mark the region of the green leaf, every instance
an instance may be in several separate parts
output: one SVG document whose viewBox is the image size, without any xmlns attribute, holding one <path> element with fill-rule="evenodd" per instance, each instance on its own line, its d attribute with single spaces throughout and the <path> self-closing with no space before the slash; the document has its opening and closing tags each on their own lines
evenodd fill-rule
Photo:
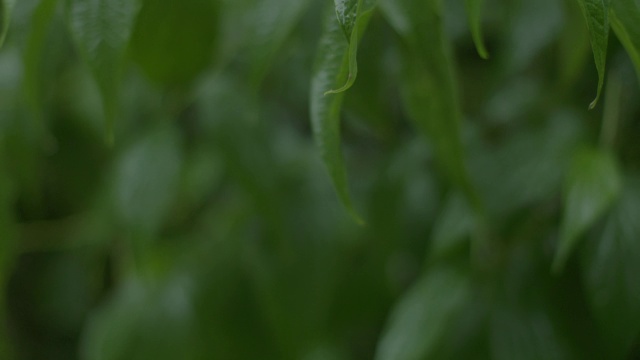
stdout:
<svg viewBox="0 0 640 360">
<path fill-rule="evenodd" d="M 357 222 L 362 223 L 361 219 L 353 207 L 349 193 L 347 177 L 340 142 L 340 115 L 344 92 L 329 92 L 332 94 L 325 94 L 326 90 L 344 83 L 353 69 L 351 70 L 353 50 L 357 40 L 350 45 L 344 41 L 342 28 L 335 19 L 335 15 L 330 11 L 325 20 L 323 34 L 320 40 L 314 71 L 311 82 L 310 116 L 315 140 L 320 150 L 322 158 L 326 166 L 341 201 Z M 372 11 L 367 11 L 358 21 L 358 27 L 364 28 Z M 352 32 L 357 35 L 358 30 Z"/>
<path fill-rule="evenodd" d="M 30 29 L 24 54 L 24 82 L 27 96 L 35 113 L 40 117 L 42 116 L 41 101 L 41 93 L 40 84 L 42 75 L 40 70 L 43 59 L 44 46 L 48 31 L 50 30 L 50 23 L 57 8 L 58 0 L 41 0 L 35 9 L 32 18 L 32 25 Z"/>
<path fill-rule="evenodd" d="M 15 0 L 0 0 L 0 49 L 3 44 L 9 27 L 13 5 Z"/>
<path fill-rule="evenodd" d="M 115 192 L 114 196 L 115 204 L 115 209 L 123 222 L 138 235 L 145 236 L 152 236 L 158 231 L 170 213 L 171 205 L 179 185 L 182 156 L 175 130 L 169 127 L 165 127 L 153 131 L 140 140 L 124 153 L 116 170 Z"/>
<path fill-rule="evenodd" d="M 186 0 L 178 1 L 156 0 L 144 0 L 140 13 L 138 17 L 132 39 L 132 57 L 149 78 L 158 83 L 169 86 L 183 85 L 190 82 L 208 66 L 213 59 L 218 29 L 218 1 L 204 0 Z"/>
<path fill-rule="evenodd" d="M 640 333 L 640 282 L 636 281 L 640 270 L 640 224 L 640 181 L 635 178 L 627 182 L 619 201 L 608 218 L 601 233 L 591 238 L 582 259 L 582 268 L 589 304 L 602 330 L 601 334 L 610 342 L 610 351 L 617 354 L 611 358 L 626 358 L 634 341 Z"/>
<path fill-rule="evenodd" d="M 618 38 L 625 48 L 632 60 L 635 66 L 637 75 L 640 79 L 640 4 L 634 0 L 613 0 L 610 15 L 610 22 L 613 29 Z"/>
<path fill-rule="evenodd" d="M 433 268 L 424 275 L 410 291 L 401 299 L 392 312 L 381 340 L 378 345 L 375 360 L 413 360 L 426 359 L 432 356 L 443 336 L 452 325 L 455 315 L 461 311 L 470 296 L 470 286 L 467 278 L 462 274 L 454 270 L 446 268 Z"/>
<path fill-rule="evenodd" d="M 404 79 L 402 87 L 402 96 L 409 116 L 424 135 L 432 142 L 439 164 L 455 185 L 463 191 L 474 208 L 478 208 L 479 201 L 467 173 L 460 133 L 461 121 L 461 106 L 457 88 L 450 45 L 443 27 L 441 4 L 439 0 L 384 0 L 380 5 L 389 22 L 404 41 L 405 46 L 403 60 Z"/>
<path fill-rule="evenodd" d="M 134 23 L 139 6 L 137 0 L 67 0 L 67 14 L 68 24 L 78 50 L 92 71 L 101 92 L 106 122 L 108 141 L 113 142 L 113 124 L 117 115 L 119 103 L 119 89 L 126 51 L 133 29 Z"/>
<path fill-rule="evenodd" d="M 361 36 L 360 32 L 363 32 L 374 8 L 377 0 L 371 0 L 367 1 L 363 0 L 335 0 L 336 13 L 341 27 L 347 38 L 348 44 L 348 63 L 347 61 L 348 75 L 346 81 L 340 88 L 326 91 L 324 95 L 341 93 L 349 89 L 355 82 L 358 73 L 357 56 L 358 43 Z"/>
<path fill-rule="evenodd" d="M 553 272 L 560 272 L 582 236 L 610 207 L 618 196 L 621 188 L 621 181 L 616 161 L 612 154 L 604 151 L 589 149 L 583 149 L 576 154 L 566 179 L 566 186 L 564 200 L 564 211 L 558 246 L 553 264 Z"/>
<path fill-rule="evenodd" d="M 597 102 L 600 97 L 604 82 L 610 25 L 609 20 L 609 11 L 611 0 L 578 0 L 586 20 L 590 35 L 591 43 L 599 79 L 597 93 L 596 97 L 588 108 L 592 109 L 596 106 Z"/>
<path fill-rule="evenodd" d="M 465 5 L 466 7 L 469 25 L 474 42 L 479 55 L 484 59 L 488 59 L 489 55 L 484 42 L 482 31 L 482 7 L 485 1 L 481 0 L 465 0 Z"/>
</svg>

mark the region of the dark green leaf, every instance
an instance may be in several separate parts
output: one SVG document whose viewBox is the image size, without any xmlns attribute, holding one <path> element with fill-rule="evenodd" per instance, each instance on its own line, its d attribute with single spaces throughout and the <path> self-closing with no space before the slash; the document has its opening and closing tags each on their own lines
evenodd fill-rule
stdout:
<svg viewBox="0 0 640 360">
<path fill-rule="evenodd" d="M 487 59 L 489 55 L 484 42 L 482 31 L 482 7 L 484 3 L 484 0 L 465 0 L 470 30 L 478 53 L 482 58 Z"/>
<path fill-rule="evenodd" d="M 634 0 L 612 0 L 612 10 L 610 13 L 610 22 L 612 27 L 618 38 L 625 48 L 634 63 L 638 77 L 640 77 L 640 4 Z"/>
<path fill-rule="evenodd" d="M 15 0 L 0 0 L 0 49 L 3 44 L 8 30 L 11 17 L 12 8 Z"/>
<path fill-rule="evenodd" d="M 456 83 L 450 46 L 443 27 L 441 3 L 437 0 L 386 0 L 381 3 L 381 8 L 392 26 L 402 38 L 406 46 L 404 60 L 403 98 L 409 115 L 418 127 L 432 142 L 439 163 L 449 177 L 468 197 L 474 208 L 478 205 L 477 198 L 467 174 L 460 133 L 461 119 L 460 102 Z"/>
<path fill-rule="evenodd" d="M 132 40 L 132 55 L 135 61 L 140 65 L 147 76 L 158 83 L 171 86 L 182 85 L 191 81 L 209 65 L 213 59 L 218 25 L 217 20 L 217 11 L 218 2 L 209 0 L 186 0 L 178 1 L 156 0 L 144 0 L 143 5 L 137 20 Z"/>
<path fill-rule="evenodd" d="M 603 336 L 610 342 L 610 350 L 616 354 L 613 358 L 625 358 L 633 342 L 637 337 L 640 331 L 640 283 L 637 278 L 640 273 L 640 211 L 640 183 L 637 178 L 628 182 L 621 195 L 619 202 L 614 208 L 606 223 L 602 232 L 597 236 L 593 236 L 590 240 L 583 257 L 583 274 L 588 294 L 589 303 L 601 327 Z"/>
<path fill-rule="evenodd" d="M 101 92 L 107 125 L 108 138 L 112 141 L 113 133 L 113 124 L 118 112 L 120 78 L 122 74 L 126 51 L 133 29 L 134 23 L 139 6 L 137 0 L 67 0 L 67 15 L 69 27 L 79 51 L 93 73 Z"/>
<path fill-rule="evenodd" d="M 587 25 L 589 30 L 594 57 L 599 78 L 596 98 L 592 102 L 589 107 L 594 108 L 601 94 L 604 82 L 610 25 L 609 20 L 609 9 L 611 0 L 578 0 L 584 15 L 587 21 Z"/>
<path fill-rule="evenodd" d="M 564 197 L 564 211 L 559 241 L 553 265 L 554 273 L 562 270 L 567 260 L 577 245 L 582 236 L 609 208 L 619 195 L 621 182 L 616 160 L 611 153 L 590 149 L 583 149 L 576 154 L 566 179 L 566 185 Z"/>
<path fill-rule="evenodd" d="M 462 274 L 448 268 L 435 268 L 428 271 L 417 283 L 400 301 L 392 312 L 381 340 L 378 344 L 376 359 L 381 360 L 412 360 L 427 359 L 433 354 L 446 331 L 450 327 L 454 317 L 464 306 L 470 295 L 468 279 Z"/>
</svg>

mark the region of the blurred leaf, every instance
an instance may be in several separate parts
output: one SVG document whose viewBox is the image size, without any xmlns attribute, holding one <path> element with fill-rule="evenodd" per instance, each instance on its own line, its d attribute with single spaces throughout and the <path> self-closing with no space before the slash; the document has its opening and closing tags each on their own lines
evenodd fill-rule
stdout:
<svg viewBox="0 0 640 360">
<path fill-rule="evenodd" d="M 473 210 L 462 195 L 456 193 L 448 198 L 435 223 L 432 235 L 431 256 L 435 258 L 441 258 L 447 255 L 464 244 L 465 240 L 473 233 L 476 221 Z"/>
<path fill-rule="evenodd" d="M 621 182 L 616 160 L 613 154 L 599 150 L 587 149 L 582 149 L 575 156 L 566 179 L 566 186 L 564 200 L 564 210 L 559 241 L 553 264 L 553 272 L 560 272 L 582 236 L 609 208 L 618 196 L 620 191 Z"/>
<path fill-rule="evenodd" d="M 35 10 L 32 16 L 32 25 L 29 32 L 26 48 L 23 58 L 24 66 L 24 82 L 27 95 L 35 112 L 39 118 L 42 114 L 41 103 L 41 95 L 40 83 L 42 75 L 40 71 L 40 66 L 43 56 L 43 52 L 46 38 L 51 20 L 57 8 L 58 0 L 41 0 Z"/>
<path fill-rule="evenodd" d="M 591 238 L 583 257 L 583 272 L 589 303 L 601 327 L 601 335 L 610 342 L 611 359 L 627 358 L 631 347 L 640 332 L 640 283 L 637 278 L 640 271 L 640 205 L 640 182 L 635 178 L 627 183 L 616 206 L 607 220 L 601 233 Z"/>
<path fill-rule="evenodd" d="M 596 98 L 592 102 L 589 107 L 592 109 L 596 106 L 597 102 L 600 97 L 605 77 L 606 62 L 610 24 L 609 21 L 609 8 L 612 0 L 578 0 L 584 15 L 587 21 L 587 25 L 590 33 L 592 47 L 599 78 Z"/>
<path fill-rule="evenodd" d="M 166 279 L 162 287 L 143 283 L 139 280 L 128 280 L 112 300 L 90 318 L 86 328 L 82 343 L 81 352 L 82 359 L 91 360 L 162 359 L 170 360 L 178 358 L 188 360 L 196 358 L 198 338 L 194 331 L 193 305 L 187 279 L 174 275 L 175 278 Z"/>
<path fill-rule="evenodd" d="M 348 75 L 352 55 L 355 62 L 355 55 L 352 51 L 357 44 L 357 39 L 349 45 L 345 40 L 340 24 L 335 19 L 333 12 L 328 12 L 325 21 L 323 33 L 319 43 L 314 71 L 311 82 L 310 116 L 315 140 L 320 150 L 322 158 L 328 170 L 340 199 L 348 211 L 357 222 L 363 223 L 353 206 L 350 198 L 346 171 L 340 143 L 340 114 L 344 93 L 325 94 L 327 90 L 344 82 Z M 371 12 L 362 11 L 357 23 L 359 29 L 364 31 Z M 358 36 L 359 30 L 354 29 L 354 37 Z"/>
<path fill-rule="evenodd" d="M 433 354 L 456 314 L 462 309 L 470 294 L 469 282 L 465 275 L 449 268 L 431 268 L 423 276 L 405 296 L 400 300 L 392 311 L 384 332 L 377 348 L 376 359 L 381 360 L 410 360 L 429 359 Z"/>
<path fill-rule="evenodd" d="M 8 30 L 11 17 L 11 14 L 14 3 L 15 0 L 0 0 L 0 49 L 2 46 Z"/>
<path fill-rule="evenodd" d="M 636 68 L 637 76 L 640 77 L 640 4 L 634 0 L 612 0 L 612 10 L 610 13 L 610 19 L 611 25 L 618 38 L 625 48 L 632 60 Z"/>
<path fill-rule="evenodd" d="M 456 185 L 465 193 L 474 207 L 477 205 L 477 198 L 467 174 L 460 134 L 461 118 L 461 111 L 456 82 L 450 45 L 443 28 L 441 4 L 439 0 L 386 0 L 381 3 L 381 7 L 391 25 L 402 38 L 407 48 L 403 57 L 404 63 L 404 75 L 402 87 L 402 93 L 408 114 L 420 129 L 431 141 L 440 164 L 452 181 Z"/>
<path fill-rule="evenodd" d="M 179 141 L 173 128 L 169 126 L 164 126 L 149 133 L 128 149 L 123 155 L 117 167 L 115 183 L 115 207 L 117 214 L 129 228 L 140 235 L 146 236 L 153 235 L 162 225 L 170 213 L 172 202 L 179 186 L 182 156 Z"/>
<path fill-rule="evenodd" d="M 126 50 L 132 34 L 134 23 L 139 6 L 137 0 L 67 0 L 67 17 L 70 30 L 80 53 L 93 73 L 101 92 L 106 121 L 107 134 L 109 141 L 113 141 L 113 123 L 118 113 L 120 78 L 122 74 Z"/>
<path fill-rule="evenodd" d="M 272 62 L 277 52 L 294 29 L 296 24 L 305 11 L 309 6 L 311 0 L 261 0 L 252 10 L 250 33 L 248 40 L 247 48 L 248 54 L 246 58 L 252 63 L 251 75 L 253 84 L 259 84 Z"/>
<path fill-rule="evenodd" d="M 218 22 L 218 1 L 206 0 L 186 0 L 178 1 L 156 0 L 143 0 L 143 4 L 136 22 L 132 40 L 132 56 L 150 79 L 161 84 L 170 86 L 183 85 L 191 81 L 207 67 L 213 59 L 216 41 Z"/>
<path fill-rule="evenodd" d="M 482 8 L 484 4 L 484 0 L 465 0 L 469 24 L 472 35 L 478 54 L 484 59 L 488 59 L 489 55 L 484 42 L 482 31 Z"/>
<path fill-rule="evenodd" d="M 543 309 L 530 309 L 526 310 L 513 308 L 513 305 L 503 304 L 493 311 L 490 338 L 492 360 L 554 360 L 571 359 L 567 351 L 567 345 L 547 312 Z"/>
</svg>

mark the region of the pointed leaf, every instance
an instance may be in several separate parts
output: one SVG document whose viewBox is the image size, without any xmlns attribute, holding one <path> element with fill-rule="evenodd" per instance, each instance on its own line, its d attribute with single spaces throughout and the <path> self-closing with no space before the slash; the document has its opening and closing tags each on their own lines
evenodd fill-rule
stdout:
<svg viewBox="0 0 640 360">
<path fill-rule="evenodd" d="M 403 61 L 404 78 L 402 92 L 403 99 L 409 116 L 432 143 L 439 163 L 454 184 L 463 190 L 473 207 L 477 208 L 479 203 L 468 176 L 466 168 L 460 132 L 461 119 L 460 104 L 449 41 L 443 27 L 441 4 L 439 0 L 383 0 L 380 5 L 383 12 L 391 25 L 402 38 L 406 45 Z"/>
<path fill-rule="evenodd" d="M 612 154 L 602 151 L 585 149 L 576 154 L 566 180 L 566 187 L 564 199 L 564 214 L 561 226 L 559 242 L 553 265 L 554 273 L 562 270 L 567 260 L 577 245 L 581 237 L 609 208 L 618 196 L 620 191 L 621 181 L 616 161 Z"/>
<path fill-rule="evenodd" d="M 484 42 L 482 30 L 482 7 L 484 3 L 484 0 L 465 0 L 466 7 L 469 25 L 471 32 L 478 54 L 484 59 L 488 59 L 489 55 Z"/>
<path fill-rule="evenodd" d="M 590 109 L 594 108 L 600 96 L 604 82 L 608 44 L 609 31 L 610 27 L 609 18 L 609 9 L 611 0 L 578 0 L 581 7 L 588 26 L 595 62 L 599 77 L 597 93 L 596 97 L 590 105 Z"/>
<path fill-rule="evenodd" d="M 390 318 L 378 347 L 375 359 L 380 360 L 412 360 L 427 359 L 435 350 L 444 335 L 450 327 L 456 314 L 462 310 L 470 295 L 470 286 L 468 280 L 463 274 L 447 268 L 434 268 L 425 274 L 417 283 L 400 301 L 392 312 Z"/>
<path fill-rule="evenodd" d="M 616 0 L 612 2 L 612 10 L 610 13 L 610 23 L 616 35 L 625 48 L 632 60 L 635 66 L 637 75 L 640 79 L 640 4 L 634 0 Z"/>
<path fill-rule="evenodd" d="M 628 353 L 633 342 L 640 333 L 640 283 L 637 279 L 640 269 L 640 197 L 640 181 L 634 179 L 628 182 L 618 203 L 613 210 L 606 223 L 601 234 L 590 239 L 583 258 L 583 274 L 588 297 L 591 308 L 602 329 L 602 333 L 611 344 L 610 351 L 620 352 L 614 358 L 624 358 Z"/>
<path fill-rule="evenodd" d="M 137 0 L 67 0 L 67 12 L 68 24 L 78 50 L 92 71 L 101 92 L 105 114 L 108 138 L 112 141 L 113 131 L 113 123 L 117 115 L 120 80 L 124 62 L 126 49 L 132 33 L 134 23 L 139 6 Z"/>
<path fill-rule="evenodd" d="M 357 42 L 357 35 L 355 35 L 356 41 L 349 45 L 344 39 L 343 31 L 334 14 L 329 13 L 326 19 L 317 54 L 314 73 L 311 82 L 310 116 L 315 140 L 320 149 L 321 155 L 330 175 L 340 199 L 349 213 L 359 222 L 363 222 L 354 209 L 349 195 L 347 177 L 340 142 L 340 115 L 341 107 L 344 96 L 343 92 L 325 95 L 326 90 L 345 82 L 351 72 L 350 65 L 353 65 L 352 59 L 354 46 Z M 364 29 L 368 20 L 372 7 L 358 21 L 358 26 Z M 359 31 L 354 30 L 354 35 Z"/>
</svg>

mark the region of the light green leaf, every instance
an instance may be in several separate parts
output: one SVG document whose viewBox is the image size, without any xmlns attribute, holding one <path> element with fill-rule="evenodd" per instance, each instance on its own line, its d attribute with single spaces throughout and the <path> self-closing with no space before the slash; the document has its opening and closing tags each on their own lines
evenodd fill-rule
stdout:
<svg viewBox="0 0 640 360">
<path fill-rule="evenodd" d="M 469 25 L 474 42 L 479 55 L 484 59 L 488 59 L 489 55 L 484 42 L 482 30 L 482 7 L 485 1 L 481 0 L 465 0 L 465 4 L 469 23 Z"/>
<path fill-rule="evenodd" d="M 340 141 L 340 115 L 344 92 L 335 92 L 325 95 L 326 90 L 343 83 L 354 69 L 350 69 L 356 44 L 358 29 L 353 31 L 356 40 L 349 45 L 344 39 L 343 31 L 340 24 L 335 19 L 335 15 L 332 11 L 326 16 L 323 34 L 320 40 L 314 71 L 311 82 L 310 116 L 315 140 L 320 149 L 322 158 L 328 170 L 339 197 L 349 213 L 360 223 L 363 223 L 352 204 L 348 188 L 348 183 Z M 365 29 L 373 6 L 358 19 L 358 28 Z"/>
<path fill-rule="evenodd" d="M 611 358 L 623 358 L 628 355 L 631 346 L 640 332 L 640 282 L 636 280 L 640 270 L 640 217 L 640 181 L 636 178 L 628 181 L 618 203 L 612 211 L 601 233 L 590 238 L 583 257 L 583 273 L 589 304 L 602 330 L 602 334 L 610 343 L 610 350 L 617 354 Z"/>
<path fill-rule="evenodd" d="M 562 270 L 567 260 L 577 245 L 582 236 L 609 208 L 618 196 L 621 188 L 621 181 L 616 161 L 611 153 L 589 149 L 583 149 L 576 154 L 566 179 L 566 186 L 564 200 L 564 211 L 558 246 L 553 264 L 553 271 L 558 272 Z"/>
<path fill-rule="evenodd" d="M 378 345 L 375 360 L 412 360 L 427 359 L 435 351 L 438 344 L 451 325 L 455 316 L 463 307 L 470 296 L 470 287 L 468 279 L 462 274 L 449 268 L 434 268 L 429 270 L 399 302 L 392 312 L 381 340 Z"/>
<path fill-rule="evenodd" d="M 5 38 L 9 27 L 12 9 L 14 4 L 14 0 L 0 0 L 0 48 L 2 47 Z"/>
<path fill-rule="evenodd" d="M 121 74 L 123 70 L 126 50 L 133 30 L 134 23 L 139 6 L 137 0 L 67 0 L 67 12 L 68 24 L 78 50 L 92 71 L 101 92 L 106 121 L 108 141 L 113 142 L 113 123 L 117 115 L 119 100 L 119 90 Z"/>
<path fill-rule="evenodd" d="M 441 4 L 439 0 L 384 0 L 380 5 L 390 24 L 403 39 L 406 46 L 403 61 L 404 78 L 402 92 L 403 99 L 409 116 L 423 133 L 432 142 L 439 164 L 455 185 L 463 191 L 475 209 L 480 203 L 468 177 L 460 135 L 461 117 L 461 107 L 456 82 L 450 45 L 443 28 Z"/>
<path fill-rule="evenodd" d="M 609 17 L 610 0 L 578 0 L 584 15 L 587 21 L 595 62 L 599 77 L 597 93 L 596 97 L 588 108 L 592 109 L 596 106 L 597 102 L 600 97 L 604 82 L 605 74 L 609 32 L 610 28 Z"/>
<path fill-rule="evenodd" d="M 614 0 L 611 5 L 610 20 L 611 25 L 616 35 L 625 48 L 632 60 L 635 66 L 637 75 L 640 79 L 640 4 L 634 0 Z"/>
</svg>

